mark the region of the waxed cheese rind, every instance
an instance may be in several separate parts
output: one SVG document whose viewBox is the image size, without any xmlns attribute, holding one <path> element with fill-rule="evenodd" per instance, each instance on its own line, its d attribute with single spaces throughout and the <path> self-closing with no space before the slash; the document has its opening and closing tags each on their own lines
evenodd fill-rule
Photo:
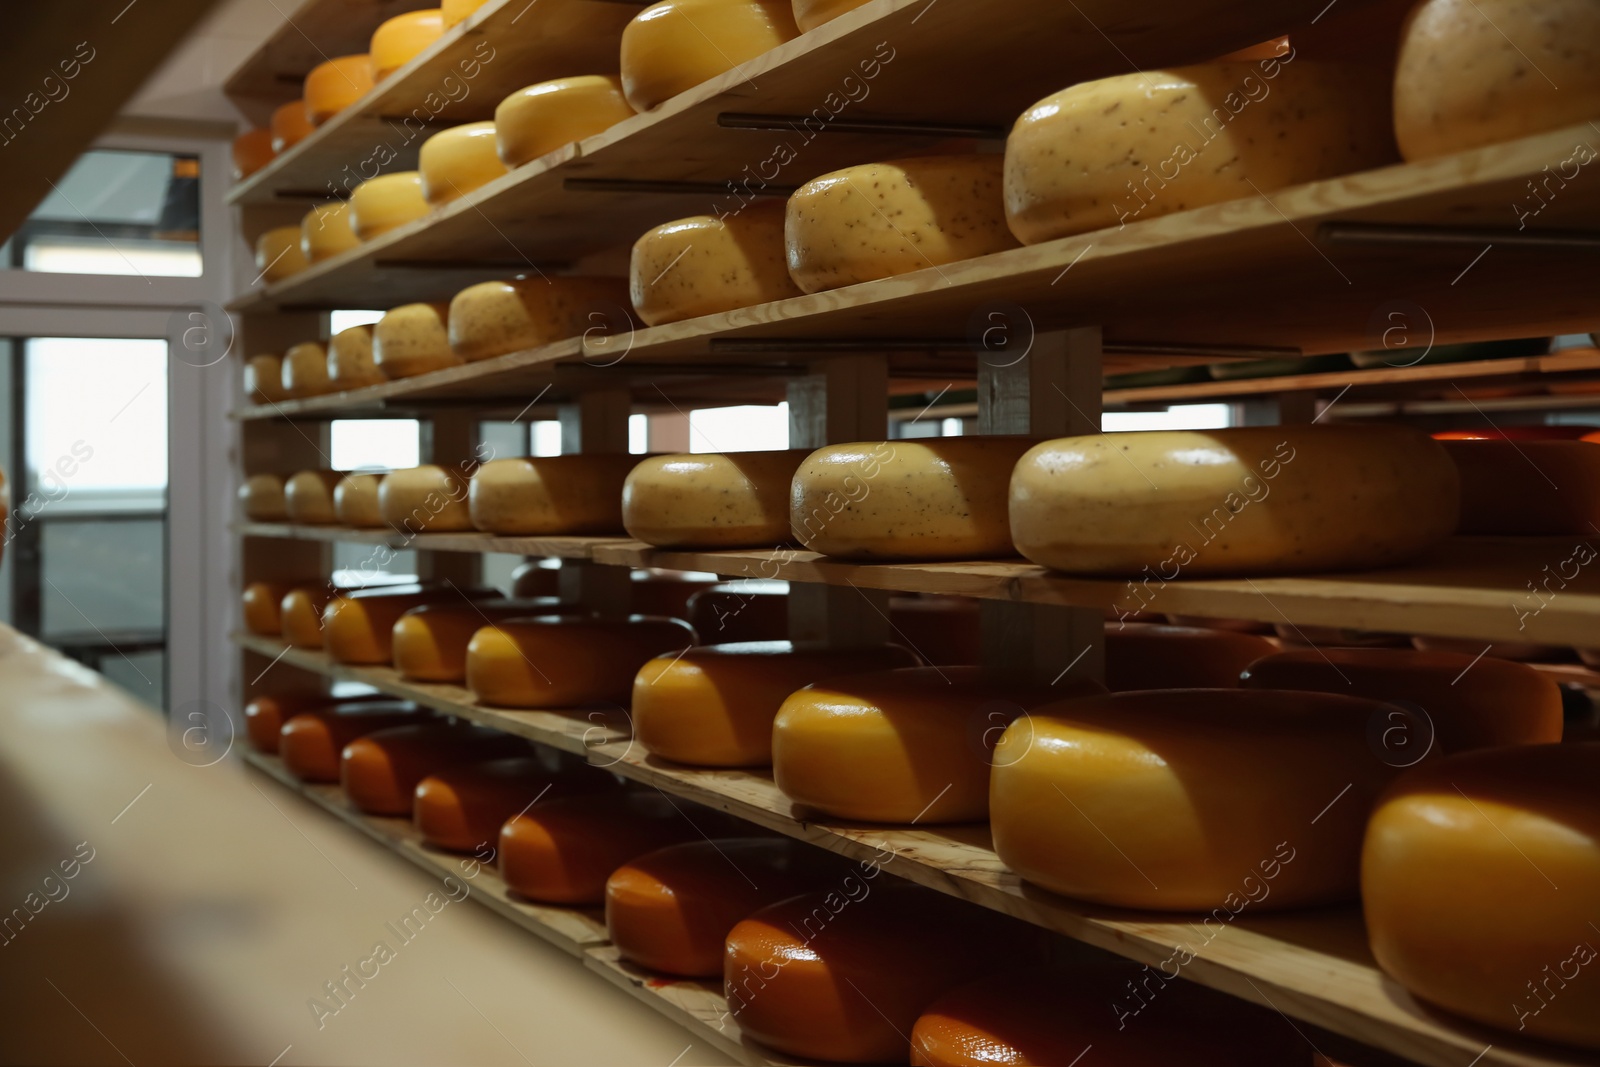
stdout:
<svg viewBox="0 0 1600 1067">
<path fill-rule="evenodd" d="M 358 184 L 352 191 L 349 201 L 351 229 L 363 241 L 369 241 L 382 234 L 428 215 L 432 208 L 424 194 L 421 174 L 414 170 L 381 175 Z"/>
<path fill-rule="evenodd" d="M 494 119 L 498 152 L 502 162 L 509 168 L 520 166 L 569 144 L 591 137 L 632 116 L 635 112 L 625 99 L 619 77 L 611 75 L 591 75 L 557 79 L 532 85 L 509 95 L 497 106 Z"/>
<path fill-rule="evenodd" d="M 471 480 L 469 495 L 471 520 L 477 529 L 499 534 L 541 535 L 614 534 L 622 529 L 621 499 L 623 483 L 636 460 L 627 454 L 512 458 L 493 460 L 480 466 Z"/>
<path fill-rule="evenodd" d="M 387 379 L 374 361 L 372 328 L 366 324 L 342 330 L 330 340 L 327 347 L 328 378 L 331 384 L 338 389 L 348 389 L 381 383 Z"/>
<path fill-rule="evenodd" d="M 732 548 L 774 545 L 789 539 L 789 494 L 794 473 L 810 453 L 807 449 L 762 452 L 662 455 L 641 460 L 628 476 L 622 491 L 622 523 L 631 537 L 658 547 L 685 548 Z"/>
<path fill-rule="evenodd" d="M 782 201 L 756 202 L 723 217 L 695 216 L 666 223 L 647 232 L 634 245 L 630 260 L 629 284 L 631 303 L 645 324 L 655 326 L 713 314 L 717 314 L 802 295 L 788 272 L 785 247 L 785 206 Z"/>
<path fill-rule="evenodd" d="M 644 9 L 624 28 L 621 41 L 621 78 L 627 100 L 640 113 L 742 64 L 799 35 L 789 0 L 663 0 Z"/>
<path fill-rule="evenodd" d="M 465 124 L 441 131 L 426 140 L 419 150 L 418 171 L 421 176 L 423 194 L 430 205 L 437 206 L 451 202 L 506 174 L 507 170 L 497 152 L 494 124 L 491 120 Z"/>
<path fill-rule="evenodd" d="M 622 280 L 602 277 L 542 277 L 480 283 L 458 292 L 450 303 L 448 331 L 450 348 L 461 359 L 469 362 L 492 358 L 577 336 L 625 317 L 628 297 Z"/>
<path fill-rule="evenodd" d="M 390 379 L 409 377 L 461 364 L 461 359 L 450 349 L 448 327 L 448 306 L 441 304 L 415 303 L 391 309 L 373 328 L 373 361 L 378 370 Z"/>
<path fill-rule="evenodd" d="M 379 508 L 385 523 L 404 534 L 469 531 L 473 528 L 467 497 L 467 479 L 442 466 L 426 465 L 420 467 L 389 472 L 378 487 Z"/>
</svg>

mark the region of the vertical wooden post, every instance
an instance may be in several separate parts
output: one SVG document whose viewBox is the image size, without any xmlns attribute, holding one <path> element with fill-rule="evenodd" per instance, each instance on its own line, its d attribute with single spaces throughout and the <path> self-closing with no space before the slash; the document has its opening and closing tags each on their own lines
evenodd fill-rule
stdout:
<svg viewBox="0 0 1600 1067">
<path fill-rule="evenodd" d="M 584 391 L 573 400 L 562 405 L 559 412 L 563 454 L 624 454 L 628 452 L 628 427 L 631 410 L 631 397 L 627 389 Z M 626 616 L 631 608 L 630 569 L 623 567 L 568 560 L 563 562 L 559 575 L 562 600 L 582 605 L 605 616 Z"/>
<path fill-rule="evenodd" d="M 463 411 L 440 411 L 421 423 L 419 444 L 422 462 L 445 468 L 465 483 L 477 467 L 478 421 L 474 415 Z M 476 586 L 481 580 L 481 558 L 477 553 L 447 552 L 423 550 L 418 552 L 418 576 L 423 580 L 450 581 L 461 587 Z"/>
</svg>

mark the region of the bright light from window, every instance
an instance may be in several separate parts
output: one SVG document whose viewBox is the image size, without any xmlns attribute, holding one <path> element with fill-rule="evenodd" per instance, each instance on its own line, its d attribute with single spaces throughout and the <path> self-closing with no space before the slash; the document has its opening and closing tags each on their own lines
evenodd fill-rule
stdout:
<svg viewBox="0 0 1600 1067">
<path fill-rule="evenodd" d="M 336 335 L 346 329 L 357 326 L 374 324 L 381 319 L 386 312 L 379 310 L 335 310 L 330 313 L 330 336 Z"/>
<path fill-rule="evenodd" d="M 374 469 L 383 470 L 414 467 L 420 464 L 419 425 L 417 420 L 395 419 L 337 420 L 331 423 L 331 463 L 334 470 Z"/>
<path fill-rule="evenodd" d="M 532 455 L 537 457 L 558 456 L 562 454 L 562 439 L 560 423 L 555 420 L 539 420 L 531 423 Z"/>
<path fill-rule="evenodd" d="M 649 450 L 649 420 L 647 415 L 639 414 L 634 414 L 629 416 L 629 454 L 643 454 Z"/>
<path fill-rule="evenodd" d="M 789 448 L 788 404 L 783 403 L 776 406 L 747 406 L 699 409 L 690 412 L 690 451 L 695 453 L 776 450 Z"/>
<path fill-rule="evenodd" d="M 174 277 L 199 277 L 202 273 L 202 258 L 197 246 L 191 243 L 93 237 L 52 236 L 31 239 L 24 248 L 23 269 L 34 272 L 103 275 L 128 275 Z"/>
<path fill-rule="evenodd" d="M 167 343 L 159 339 L 113 339 L 38 338 L 26 341 L 26 404 L 29 415 L 26 448 L 37 486 L 47 499 L 56 500 L 66 493 L 164 490 L 167 484 Z"/>
<path fill-rule="evenodd" d="M 1121 431 L 1226 428 L 1230 421 L 1230 406 L 1226 404 L 1177 405 L 1165 411 L 1143 412 L 1107 412 L 1102 414 L 1102 429 L 1108 432 Z"/>
<path fill-rule="evenodd" d="M 964 423 L 962 419 L 956 418 L 944 418 L 941 424 L 941 436 L 949 437 L 956 436 L 960 436 L 964 434 Z"/>
</svg>

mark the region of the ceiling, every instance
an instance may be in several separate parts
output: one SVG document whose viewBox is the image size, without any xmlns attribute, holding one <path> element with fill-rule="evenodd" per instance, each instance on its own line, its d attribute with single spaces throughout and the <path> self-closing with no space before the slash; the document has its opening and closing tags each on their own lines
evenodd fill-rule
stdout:
<svg viewBox="0 0 1600 1067">
<path fill-rule="evenodd" d="M 209 16 L 168 57 L 122 111 L 123 115 L 144 118 L 242 122 L 242 118 L 222 94 L 221 85 L 261 42 L 277 30 L 300 0 L 219 0 Z"/>
</svg>

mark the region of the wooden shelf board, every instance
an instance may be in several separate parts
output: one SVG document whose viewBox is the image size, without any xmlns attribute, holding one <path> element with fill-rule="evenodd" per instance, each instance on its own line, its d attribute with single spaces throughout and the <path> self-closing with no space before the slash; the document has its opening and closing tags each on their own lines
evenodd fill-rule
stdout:
<svg viewBox="0 0 1600 1067">
<path fill-rule="evenodd" d="M 614 543 L 627 543 L 627 538 L 563 537 L 514 537 L 472 532 L 404 535 L 387 529 L 358 529 L 345 527 L 243 522 L 232 525 L 232 531 L 240 536 L 298 540 L 384 545 L 392 549 L 478 553 L 500 553 L 580 560 L 589 559 L 597 547 Z"/>
</svg>

